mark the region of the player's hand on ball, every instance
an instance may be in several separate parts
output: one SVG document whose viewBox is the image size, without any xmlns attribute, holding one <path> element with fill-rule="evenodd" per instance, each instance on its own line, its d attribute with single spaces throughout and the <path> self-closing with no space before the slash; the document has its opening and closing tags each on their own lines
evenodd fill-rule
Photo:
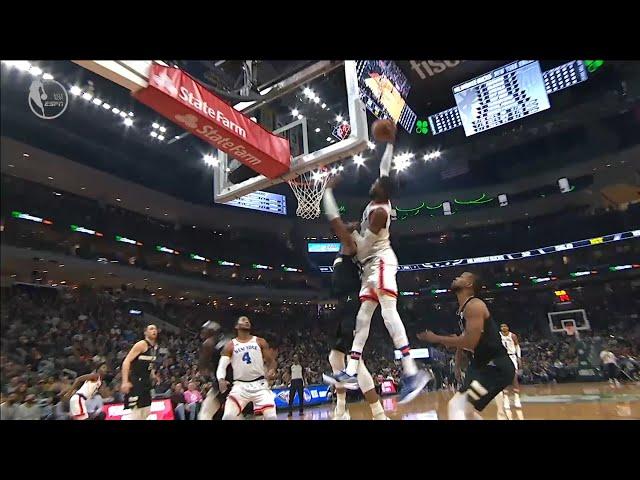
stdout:
<svg viewBox="0 0 640 480">
<path fill-rule="evenodd" d="M 218 383 L 219 383 L 219 387 L 220 393 L 222 393 L 226 392 L 229 386 L 229 382 L 226 380 L 219 380 Z"/>
<path fill-rule="evenodd" d="M 131 382 L 123 382 L 121 385 L 120 390 L 122 393 L 127 394 L 128 394 L 133 386 Z"/>
<path fill-rule="evenodd" d="M 428 343 L 436 343 L 437 341 L 437 335 L 430 331 L 426 330 L 426 331 L 418 333 L 417 336 L 419 339 Z"/>
</svg>

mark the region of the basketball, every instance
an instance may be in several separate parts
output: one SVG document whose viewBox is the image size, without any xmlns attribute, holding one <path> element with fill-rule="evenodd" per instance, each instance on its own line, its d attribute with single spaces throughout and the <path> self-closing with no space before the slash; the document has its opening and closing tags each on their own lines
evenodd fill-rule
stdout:
<svg viewBox="0 0 640 480">
<path fill-rule="evenodd" d="M 391 120 L 386 119 L 382 120 L 377 120 L 373 122 L 372 128 L 373 138 L 378 142 L 393 142 L 395 139 L 396 127 Z"/>
</svg>

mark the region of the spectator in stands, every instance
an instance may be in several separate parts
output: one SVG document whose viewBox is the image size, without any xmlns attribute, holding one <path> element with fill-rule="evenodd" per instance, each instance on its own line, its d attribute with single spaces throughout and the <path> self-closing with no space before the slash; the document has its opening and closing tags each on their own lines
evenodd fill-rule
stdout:
<svg viewBox="0 0 640 480">
<path fill-rule="evenodd" d="M 173 392 L 171 396 L 171 401 L 175 416 L 179 420 L 185 420 L 185 407 L 186 401 L 183 387 L 181 383 L 175 383 L 172 387 Z"/>
<path fill-rule="evenodd" d="M 17 401 L 18 397 L 16 393 L 10 393 L 7 397 L 5 401 L 0 405 L 0 420 L 12 420 L 16 419 L 17 414 L 19 405 Z"/>
<path fill-rule="evenodd" d="M 203 398 L 201 393 L 196 387 L 196 383 L 192 381 L 188 383 L 188 390 L 184 394 L 186 402 L 185 407 L 186 412 L 189 416 L 189 420 L 196 420 Z"/>
<path fill-rule="evenodd" d="M 15 419 L 18 420 L 41 420 L 42 416 L 42 410 L 40 406 L 36 403 L 36 396 L 33 394 L 28 394 L 25 398 L 25 402 L 21 404 L 18 408 Z"/>
</svg>

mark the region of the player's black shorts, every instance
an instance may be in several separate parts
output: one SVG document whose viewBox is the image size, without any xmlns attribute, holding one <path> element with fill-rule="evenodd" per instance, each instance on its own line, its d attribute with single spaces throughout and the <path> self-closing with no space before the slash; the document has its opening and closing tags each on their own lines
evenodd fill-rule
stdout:
<svg viewBox="0 0 640 480">
<path fill-rule="evenodd" d="M 349 352 L 353 342 L 353 333 L 355 329 L 356 317 L 360 307 L 360 304 L 357 292 L 353 294 L 340 297 L 337 307 L 337 316 L 338 320 L 336 334 L 336 340 L 333 349 L 346 354 Z"/>
<path fill-rule="evenodd" d="M 489 404 L 492 399 L 507 387 L 512 384 L 515 373 L 515 368 L 509 357 L 506 355 L 494 359 L 486 365 L 478 365 L 471 361 L 466 371 L 463 385 L 459 392 L 467 392 L 470 403 L 472 403 L 477 411 L 481 411 Z"/>
<path fill-rule="evenodd" d="M 137 408 L 141 408 L 148 407 L 152 404 L 151 391 L 152 386 L 149 384 L 146 385 L 137 383 L 134 379 L 133 386 L 129 394 L 125 395 L 124 401 L 125 407 L 130 409 Z"/>
</svg>

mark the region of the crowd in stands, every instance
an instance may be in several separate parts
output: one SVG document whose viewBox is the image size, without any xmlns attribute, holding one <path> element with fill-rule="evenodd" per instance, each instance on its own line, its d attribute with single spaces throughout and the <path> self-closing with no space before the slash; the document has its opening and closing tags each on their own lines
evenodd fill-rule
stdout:
<svg viewBox="0 0 640 480">
<path fill-rule="evenodd" d="M 128 313 L 134 299 L 145 300 L 143 291 L 102 290 L 86 287 L 63 289 L 17 284 L 2 290 L 1 364 L 2 382 L 2 417 L 18 419 L 67 419 L 68 410 L 63 397 L 77 376 L 91 372 L 99 362 L 108 362 L 109 372 L 98 395 L 87 404 L 90 413 L 98 416 L 104 403 L 123 402 L 119 390 L 121 362 L 134 342 L 139 339 L 148 319 Z M 227 334 L 231 334 L 234 319 L 248 311 L 239 304 L 214 309 L 212 304 L 158 301 L 149 297 L 144 310 L 182 329 L 178 334 L 161 328 L 159 342 L 161 355 L 157 365 L 154 393 L 172 399 L 177 418 L 195 419 L 201 402 L 212 384 L 198 371 L 199 327 L 207 320 L 217 320 Z M 329 371 L 327 356 L 332 344 L 335 325 L 334 310 L 313 304 L 294 305 L 259 305 L 250 312 L 256 334 L 264 337 L 277 350 L 278 368 L 273 387 L 286 386 L 293 355 L 299 354 L 308 384 L 320 383 L 322 373 Z M 581 339 L 592 351 L 593 363 L 597 368 L 600 349 L 610 349 L 618 358 L 620 367 L 632 378 L 637 378 L 640 343 L 640 297 L 633 282 L 622 280 L 599 285 L 578 286 L 572 293 L 583 292 L 582 297 L 576 296 L 576 307 L 588 309 L 592 330 L 581 334 Z M 551 335 L 548 329 L 544 304 L 513 291 L 500 297 L 486 299 L 497 322 L 508 322 L 522 341 L 524 362 L 521 383 L 562 381 L 577 368 L 578 355 L 575 340 L 564 335 Z M 401 300 L 400 311 L 412 340 L 420 329 L 428 328 L 444 333 L 456 332 L 455 298 Z M 364 357 L 375 379 L 389 378 L 399 383 L 401 372 L 382 321 L 376 312 Z M 433 348 L 429 366 L 436 374 L 436 383 L 429 386 L 433 389 L 453 383 L 452 352 Z"/>
</svg>

